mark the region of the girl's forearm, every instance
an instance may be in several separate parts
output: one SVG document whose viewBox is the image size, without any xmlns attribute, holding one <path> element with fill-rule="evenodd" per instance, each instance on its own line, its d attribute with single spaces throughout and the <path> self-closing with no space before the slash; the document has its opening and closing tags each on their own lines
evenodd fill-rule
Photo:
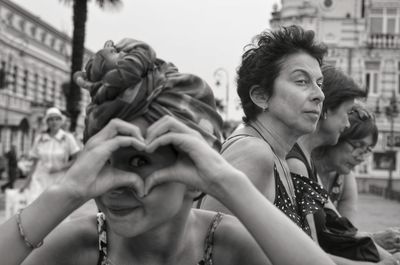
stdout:
<svg viewBox="0 0 400 265">
<path fill-rule="evenodd" d="M 324 265 L 334 264 L 325 252 L 293 222 L 263 196 L 243 173 L 236 172 L 232 174 L 240 174 L 243 176 L 233 176 L 224 180 L 221 194 L 218 199 L 226 205 L 232 212 L 244 225 L 252 235 L 269 258 L 273 264 L 293 264 L 293 262 L 306 265 L 315 264 L 326 264 Z"/>
<path fill-rule="evenodd" d="M 32 250 L 25 242 L 26 239 L 30 243 L 35 246 L 45 238 L 59 223 L 73 211 L 83 204 L 82 200 L 78 198 L 74 198 L 73 195 L 61 186 L 53 186 L 41 194 L 36 200 L 21 212 L 20 217 L 20 223 L 26 238 L 24 239 L 19 230 L 16 216 L 14 216 L 0 226 L 0 256 L 2 260 L 6 259 L 5 264 L 21 264 L 24 259 L 29 255 Z"/>
</svg>

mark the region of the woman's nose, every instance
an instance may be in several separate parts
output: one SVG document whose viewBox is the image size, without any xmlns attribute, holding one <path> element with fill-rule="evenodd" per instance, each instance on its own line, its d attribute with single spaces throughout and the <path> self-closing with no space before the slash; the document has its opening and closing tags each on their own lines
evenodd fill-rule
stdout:
<svg viewBox="0 0 400 265">
<path fill-rule="evenodd" d="M 313 100 L 319 103 L 322 103 L 324 101 L 325 97 L 323 92 L 320 86 L 316 84 L 314 84 L 314 89 Z"/>
</svg>

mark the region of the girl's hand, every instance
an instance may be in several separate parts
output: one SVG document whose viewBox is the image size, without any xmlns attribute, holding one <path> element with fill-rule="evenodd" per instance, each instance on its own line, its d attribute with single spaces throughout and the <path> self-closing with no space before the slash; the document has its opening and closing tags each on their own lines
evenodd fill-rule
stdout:
<svg viewBox="0 0 400 265">
<path fill-rule="evenodd" d="M 76 196 L 85 201 L 98 196 L 114 188 L 125 186 L 130 186 L 136 190 L 138 196 L 143 196 L 144 186 L 142 179 L 137 175 L 131 172 L 127 172 L 112 168 L 107 163 L 112 153 L 122 147 L 126 147 L 130 146 L 142 151 L 145 150 L 144 140 L 139 128 L 132 124 L 118 119 L 113 119 L 99 132 L 88 140 L 83 150 L 78 157 L 75 162 L 67 172 L 62 180 L 61 185 L 68 188 Z"/>
<path fill-rule="evenodd" d="M 190 128 L 176 119 L 170 116 L 165 116 L 153 124 L 147 129 L 146 144 L 147 142 L 146 151 L 150 153 L 155 151 L 159 147 L 167 145 L 172 145 L 178 153 L 177 160 L 173 165 L 155 172 L 146 178 L 145 185 L 145 194 L 147 194 L 154 186 L 164 182 L 174 181 L 183 183 L 203 191 L 217 198 L 224 179 L 227 177 L 232 178 L 238 171 L 222 158 L 219 153 L 208 145 L 199 132 Z"/>
</svg>

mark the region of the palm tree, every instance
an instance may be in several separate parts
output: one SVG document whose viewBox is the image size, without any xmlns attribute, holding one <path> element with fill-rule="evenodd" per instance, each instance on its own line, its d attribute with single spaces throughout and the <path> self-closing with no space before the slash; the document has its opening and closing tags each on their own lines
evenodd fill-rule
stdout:
<svg viewBox="0 0 400 265">
<path fill-rule="evenodd" d="M 66 3 L 70 3 L 73 2 L 73 26 L 71 66 L 69 89 L 65 91 L 66 93 L 66 108 L 71 120 L 70 129 L 73 133 L 76 130 L 77 122 L 80 112 L 80 107 L 81 93 L 80 88 L 73 81 L 73 73 L 82 69 L 83 59 L 85 48 L 84 43 L 85 45 L 86 24 L 87 18 L 88 4 L 91 0 L 60 0 Z M 95 0 L 100 8 L 114 7 L 118 7 L 122 4 L 121 0 Z"/>
</svg>

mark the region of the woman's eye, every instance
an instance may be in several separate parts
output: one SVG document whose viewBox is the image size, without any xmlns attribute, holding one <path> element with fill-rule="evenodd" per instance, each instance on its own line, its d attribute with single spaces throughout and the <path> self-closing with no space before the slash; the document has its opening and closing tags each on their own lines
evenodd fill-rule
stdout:
<svg viewBox="0 0 400 265">
<path fill-rule="evenodd" d="M 302 79 L 303 80 L 297 80 L 296 83 L 300 85 L 304 85 L 308 82 L 307 81 Z"/>
<path fill-rule="evenodd" d="M 141 167 L 147 164 L 148 162 L 145 158 L 141 157 L 133 157 L 130 162 L 130 165 L 134 167 Z"/>
</svg>

